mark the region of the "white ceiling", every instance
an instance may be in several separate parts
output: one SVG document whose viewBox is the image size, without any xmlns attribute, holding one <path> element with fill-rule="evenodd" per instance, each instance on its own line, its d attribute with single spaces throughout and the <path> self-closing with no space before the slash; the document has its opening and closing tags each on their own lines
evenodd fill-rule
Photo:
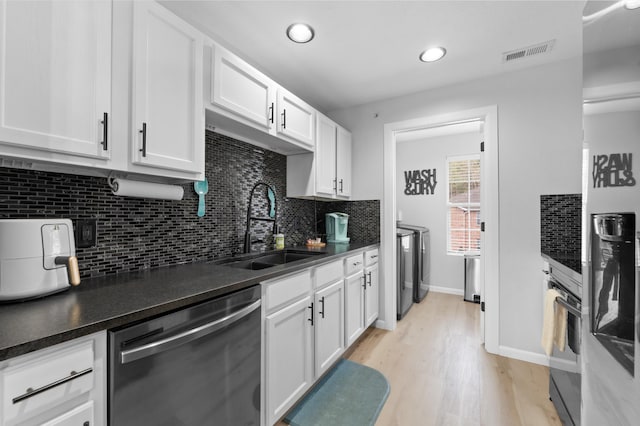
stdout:
<svg viewBox="0 0 640 426">
<path fill-rule="evenodd" d="M 584 1 L 543 1 L 252 1 L 173 1 L 161 2 L 184 19 L 320 110 L 326 112 L 404 95 L 415 92 L 556 61 L 579 55 L 582 51 L 582 28 L 581 19 Z M 551 52 L 507 63 L 502 63 L 502 53 L 553 39 L 557 40 Z M 316 38 L 307 44 L 295 44 L 286 39 L 285 30 L 292 22 L 307 22 L 315 28 Z M 449 53 L 442 61 L 430 64 L 420 62 L 417 55 L 430 45 L 443 45 Z"/>
</svg>

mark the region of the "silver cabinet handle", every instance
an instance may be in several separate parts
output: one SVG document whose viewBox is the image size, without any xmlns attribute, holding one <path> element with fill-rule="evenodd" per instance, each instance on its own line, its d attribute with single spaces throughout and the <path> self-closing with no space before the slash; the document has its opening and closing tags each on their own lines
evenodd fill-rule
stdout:
<svg viewBox="0 0 640 426">
<path fill-rule="evenodd" d="M 143 345 L 137 348 L 121 351 L 121 363 L 124 364 L 177 347 L 219 330 L 239 320 L 253 312 L 261 306 L 261 300 L 257 301 L 223 318 L 163 339 Z"/>
<path fill-rule="evenodd" d="M 354 266 L 360 265 L 362 262 L 360 261 L 356 262 L 354 262 L 353 265 Z"/>
<path fill-rule="evenodd" d="M 19 396 L 12 399 L 13 404 L 16 404 L 31 397 L 44 392 L 58 386 L 93 372 L 93 368 L 90 367 L 86 369 L 79 372 L 71 371 L 69 376 L 66 377 L 46 385 L 36 389 L 28 388 L 25 393 Z"/>
</svg>

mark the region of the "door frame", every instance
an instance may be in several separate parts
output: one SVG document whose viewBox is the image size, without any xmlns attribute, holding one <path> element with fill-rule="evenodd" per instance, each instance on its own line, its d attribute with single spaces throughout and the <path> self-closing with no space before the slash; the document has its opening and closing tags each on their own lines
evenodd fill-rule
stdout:
<svg viewBox="0 0 640 426">
<path fill-rule="evenodd" d="M 497 104 L 483 107 L 389 123 L 384 124 L 383 170 L 384 186 L 383 190 L 381 220 L 381 249 L 384 262 L 380 265 L 384 285 L 381 286 L 381 298 L 383 302 L 380 318 L 377 323 L 377 327 L 393 330 L 396 326 L 396 266 L 395 262 L 396 244 L 396 135 L 403 132 L 475 120 L 483 121 L 484 143 L 484 152 L 482 156 L 482 169 L 481 209 L 485 230 L 483 234 L 481 264 L 483 283 L 481 287 L 481 299 L 486 309 L 481 316 L 481 333 L 484 337 L 485 348 L 488 352 L 497 354 L 499 350 L 499 287 L 499 191 L 498 156 L 498 111 Z"/>
</svg>

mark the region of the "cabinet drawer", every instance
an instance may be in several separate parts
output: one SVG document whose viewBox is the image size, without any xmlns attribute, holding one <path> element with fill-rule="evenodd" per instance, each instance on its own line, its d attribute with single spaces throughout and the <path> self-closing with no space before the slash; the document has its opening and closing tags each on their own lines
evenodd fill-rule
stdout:
<svg viewBox="0 0 640 426">
<path fill-rule="evenodd" d="M 348 276 L 353 274 L 358 271 L 363 269 L 363 256 L 361 252 L 359 254 L 351 256 L 345 259 L 345 275 Z"/>
<path fill-rule="evenodd" d="M 343 270 L 342 261 L 338 260 L 318 267 L 315 270 L 315 283 L 317 290 L 323 286 L 336 281 L 342 279 L 343 275 Z"/>
<path fill-rule="evenodd" d="M 274 281 L 263 283 L 264 300 L 265 308 L 267 312 L 288 302 L 293 301 L 309 293 L 312 289 L 310 270 L 307 270 L 302 273 L 297 274 Z"/>
<path fill-rule="evenodd" d="M 373 249 L 365 251 L 365 256 L 364 254 L 365 262 L 365 266 L 369 266 L 378 262 L 378 249 L 376 248 L 377 249 Z"/>
<path fill-rule="evenodd" d="M 93 401 L 89 401 L 41 425 L 43 426 L 69 426 L 90 425 L 94 425 L 94 410 Z"/>
<path fill-rule="evenodd" d="M 48 355 L 34 358 L 8 368 L 0 373 L 2 392 L 2 404 L 3 420 L 7 423 L 45 411 L 57 405 L 91 391 L 94 383 L 94 355 L 93 342 L 89 341 Z"/>
</svg>

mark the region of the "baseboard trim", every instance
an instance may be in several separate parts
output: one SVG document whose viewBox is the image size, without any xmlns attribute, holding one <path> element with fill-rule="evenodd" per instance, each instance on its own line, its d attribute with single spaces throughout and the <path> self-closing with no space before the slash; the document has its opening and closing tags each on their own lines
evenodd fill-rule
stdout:
<svg viewBox="0 0 640 426">
<path fill-rule="evenodd" d="M 499 348 L 499 355 L 528 362 L 546 366 L 549 366 L 549 361 L 548 357 L 544 354 L 537 353 L 514 348 L 500 345 Z"/>
<path fill-rule="evenodd" d="M 376 328 L 392 331 L 395 329 L 391 327 L 390 327 L 388 322 L 383 320 L 377 319 L 373 325 Z"/>
<path fill-rule="evenodd" d="M 464 294 L 464 290 L 447 287 L 438 286 L 430 285 L 429 287 L 429 291 L 430 291 L 455 295 L 463 296 Z"/>
</svg>

